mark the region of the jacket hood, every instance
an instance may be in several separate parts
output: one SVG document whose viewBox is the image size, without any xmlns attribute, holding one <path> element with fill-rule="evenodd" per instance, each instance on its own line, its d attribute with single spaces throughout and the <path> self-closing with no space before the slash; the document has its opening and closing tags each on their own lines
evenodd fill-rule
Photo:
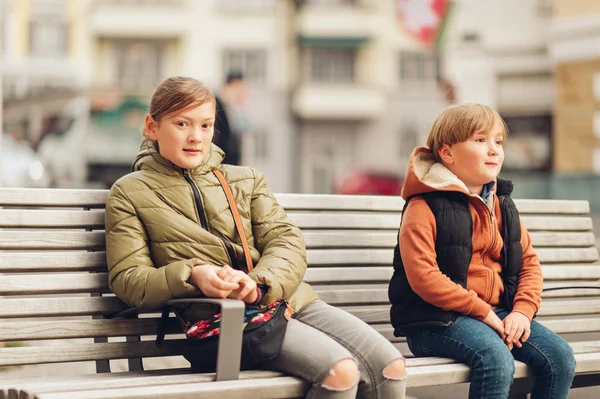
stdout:
<svg viewBox="0 0 600 399">
<path fill-rule="evenodd" d="M 131 167 L 132 171 L 150 170 L 169 175 L 180 174 L 183 169 L 165 158 L 159 153 L 156 142 L 148 139 L 144 139 L 141 144 L 140 149 L 133 162 Z M 222 162 L 225 156 L 224 152 L 217 146 L 213 143 L 210 148 L 210 151 L 200 165 L 195 168 L 190 170 L 190 175 L 201 175 L 211 171 L 219 166 Z"/>
<path fill-rule="evenodd" d="M 412 196 L 435 191 L 458 191 L 466 194 L 470 194 L 469 189 L 457 176 L 441 163 L 435 160 L 430 149 L 426 147 L 417 147 L 410 156 L 409 164 L 404 183 L 402 189 L 401 196 L 406 199 Z"/>
<path fill-rule="evenodd" d="M 435 191 L 457 191 L 469 195 L 473 195 L 468 188 L 457 176 L 441 163 L 435 160 L 430 149 L 426 147 L 417 147 L 410 156 L 409 164 L 402 190 L 401 195 L 404 200 L 410 197 Z M 492 190 L 501 196 L 511 194 L 513 190 L 513 186 L 512 182 L 498 178 Z"/>
</svg>

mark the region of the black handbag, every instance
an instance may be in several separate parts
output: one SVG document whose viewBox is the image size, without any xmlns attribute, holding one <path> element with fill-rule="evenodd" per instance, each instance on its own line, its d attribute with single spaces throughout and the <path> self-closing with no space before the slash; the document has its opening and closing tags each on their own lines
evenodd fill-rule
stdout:
<svg viewBox="0 0 600 399">
<path fill-rule="evenodd" d="M 243 328 L 241 369 L 255 369 L 265 362 L 273 359 L 279 354 L 285 334 L 288 322 L 294 311 L 292 307 L 283 299 L 271 304 L 263 309 L 246 305 Z M 191 364 L 193 372 L 215 372 L 218 343 L 218 337 L 220 333 L 220 314 L 216 314 L 210 318 L 200 320 L 192 324 L 180 319 L 184 324 L 188 346 L 187 350 L 184 356 Z M 248 273 L 254 268 L 247 239 L 242 224 L 241 218 L 231 190 L 223 175 L 216 169 L 212 170 L 219 180 L 227 198 L 242 245 Z"/>
</svg>

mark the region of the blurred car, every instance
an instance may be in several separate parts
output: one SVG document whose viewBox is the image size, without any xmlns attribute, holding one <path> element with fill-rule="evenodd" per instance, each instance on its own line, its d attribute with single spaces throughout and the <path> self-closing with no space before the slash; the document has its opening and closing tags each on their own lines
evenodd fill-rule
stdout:
<svg viewBox="0 0 600 399">
<path fill-rule="evenodd" d="M 4 133 L 0 144 L 1 152 L 1 168 L 2 166 L 0 186 L 9 187 L 35 187 L 42 188 L 50 186 L 51 180 L 47 169 L 41 159 L 31 147 L 26 142 L 14 140 L 9 134 Z"/>
<path fill-rule="evenodd" d="M 337 188 L 335 193 L 344 194 L 382 195 L 400 195 L 403 183 L 403 179 L 398 175 L 389 173 L 373 171 L 355 171 L 345 178 Z"/>
</svg>

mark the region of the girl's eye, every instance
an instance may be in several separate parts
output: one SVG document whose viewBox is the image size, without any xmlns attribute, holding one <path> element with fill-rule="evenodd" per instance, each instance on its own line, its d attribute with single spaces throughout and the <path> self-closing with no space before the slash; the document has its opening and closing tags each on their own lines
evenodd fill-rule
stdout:
<svg viewBox="0 0 600 399">
<path fill-rule="evenodd" d="M 476 141 L 479 142 L 485 142 L 485 139 L 481 137 L 479 138 L 477 138 Z"/>
<path fill-rule="evenodd" d="M 202 126 L 202 127 L 206 129 L 208 129 L 212 127 L 213 125 L 211 123 L 207 123 Z"/>
<path fill-rule="evenodd" d="M 497 144 L 501 146 L 502 146 L 504 142 L 502 141 L 504 140 L 497 140 L 496 143 Z"/>
<path fill-rule="evenodd" d="M 187 126 L 187 122 L 183 121 L 179 121 L 181 122 L 177 122 L 177 124 L 179 127 L 183 127 Z"/>
</svg>

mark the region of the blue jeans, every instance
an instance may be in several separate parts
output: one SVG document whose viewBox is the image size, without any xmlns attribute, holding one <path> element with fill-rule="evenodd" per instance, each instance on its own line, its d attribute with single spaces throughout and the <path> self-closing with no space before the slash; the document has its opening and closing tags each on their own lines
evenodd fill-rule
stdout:
<svg viewBox="0 0 600 399">
<path fill-rule="evenodd" d="M 561 337 L 534 320 L 531 324 L 531 335 L 521 348 L 514 347 L 512 352 L 494 330 L 479 320 L 466 316 L 460 316 L 450 327 L 423 327 L 410 332 L 407 340 L 409 347 L 415 356 L 424 357 L 442 357 L 453 358 L 472 367 L 472 378 L 470 387 L 469 398 L 507 398 L 512 384 L 515 369 L 514 359 L 520 360 L 528 365 L 533 372 L 535 379 L 531 399 L 566 399 L 574 376 L 576 363 L 572 349 Z M 502 320 L 510 313 L 504 310 L 497 310 L 496 313 Z"/>
</svg>

